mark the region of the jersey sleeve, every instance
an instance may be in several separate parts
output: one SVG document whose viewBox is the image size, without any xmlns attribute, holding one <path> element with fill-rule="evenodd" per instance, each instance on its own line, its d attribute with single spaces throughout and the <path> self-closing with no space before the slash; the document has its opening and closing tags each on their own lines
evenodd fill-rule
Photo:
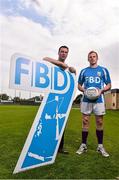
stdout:
<svg viewBox="0 0 119 180">
<path fill-rule="evenodd" d="M 81 71 L 79 75 L 78 82 L 78 84 L 81 84 L 81 86 L 84 82 L 84 75 L 85 69 L 84 69 L 82 70 Z"/>
<path fill-rule="evenodd" d="M 103 78 L 104 82 L 106 85 L 112 82 L 111 81 L 111 80 L 109 72 L 106 68 L 103 68 L 104 75 Z"/>
</svg>

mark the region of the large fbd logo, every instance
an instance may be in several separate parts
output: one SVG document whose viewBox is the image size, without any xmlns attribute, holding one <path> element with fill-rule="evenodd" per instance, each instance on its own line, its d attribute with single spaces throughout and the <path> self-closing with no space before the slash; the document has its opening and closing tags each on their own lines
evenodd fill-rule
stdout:
<svg viewBox="0 0 119 180">
<path fill-rule="evenodd" d="M 42 60 L 33 60 L 33 59 L 19 54 L 15 54 L 12 58 L 11 62 L 10 75 L 10 87 L 15 89 L 32 91 L 45 93 L 44 98 L 40 106 L 32 126 L 24 146 L 16 166 L 14 172 L 14 174 L 29 169 L 45 165 L 50 164 L 54 162 L 57 154 L 58 149 L 62 136 L 68 117 L 74 97 L 76 84 L 75 75 L 67 71 L 65 71 L 58 67 L 52 64 L 46 62 Z"/>
</svg>

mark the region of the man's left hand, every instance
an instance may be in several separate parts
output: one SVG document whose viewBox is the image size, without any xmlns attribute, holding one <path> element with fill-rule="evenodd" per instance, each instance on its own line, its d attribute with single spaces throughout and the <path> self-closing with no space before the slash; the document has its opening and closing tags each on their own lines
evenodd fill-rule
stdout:
<svg viewBox="0 0 119 180">
<path fill-rule="evenodd" d="M 68 68 L 71 73 L 75 73 L 76 75 L 76 69 L 74 67 L 70 67 Z"/>
</svg>

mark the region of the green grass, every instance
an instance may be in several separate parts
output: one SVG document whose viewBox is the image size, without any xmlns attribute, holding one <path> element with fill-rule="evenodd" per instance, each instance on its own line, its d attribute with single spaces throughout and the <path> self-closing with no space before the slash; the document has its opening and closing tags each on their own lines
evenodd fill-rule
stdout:
<svg viewBox="0 0 119 180">
<path fill-rule="evenodd" d="M 81 142 L 81 112 L 77 109 L 72 109 L 70 114 L 65 132 L 65 147 L 71 154 L 67 155 L 58 154 L 56 160 L 54 164 L 41 167 L 24 172 L 13 175 L 12 173 L 17 161 L 33 121 L 38 108 L 37 106 L 13 106 L 1 105 L 0 108 L 0 178 L 3 179 L 114 179 L 119 176 L 119 115 L 119 111 L 108 111 L 105 117 L 104 130 L 105 130 L 104 137 L 104 144 L 107 150 L 110 154 L 110 158 L 105 158 L 96 152 L 97 140 L 95 134 L 95 121 L 93 115 L 90 123 L 90 128 L 88 140 L 88 152 L 79 156 L 75 153 L 79 146 Z"/>
</svg>

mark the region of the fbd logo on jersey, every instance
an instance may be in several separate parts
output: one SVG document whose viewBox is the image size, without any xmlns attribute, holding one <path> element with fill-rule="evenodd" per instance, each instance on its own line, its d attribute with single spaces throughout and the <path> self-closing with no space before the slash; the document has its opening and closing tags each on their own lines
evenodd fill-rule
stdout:
<svg viewBox="0 0 119 180">
<path fill-rule="evenodd" d="M 57 153 L 60 142 L 68 117 L 70 111 L 74 96 L 76 87 L 76 82 L 75 75 L 67 71 L 65 71 L 58 67 L 45 61 L 33 60 L 34 59 L 18 54 L 14 54 L 11 61 L 10 76 L 10 87 L 15 89 L 32 91 L 37 92 L 41 92 L 45 93 L 44 98 L 40 106 L 26 141 L 18 161 L 13 173 L 17 173 L 29 169 L 45 165 L 54 163 Z"/>
</svg>

